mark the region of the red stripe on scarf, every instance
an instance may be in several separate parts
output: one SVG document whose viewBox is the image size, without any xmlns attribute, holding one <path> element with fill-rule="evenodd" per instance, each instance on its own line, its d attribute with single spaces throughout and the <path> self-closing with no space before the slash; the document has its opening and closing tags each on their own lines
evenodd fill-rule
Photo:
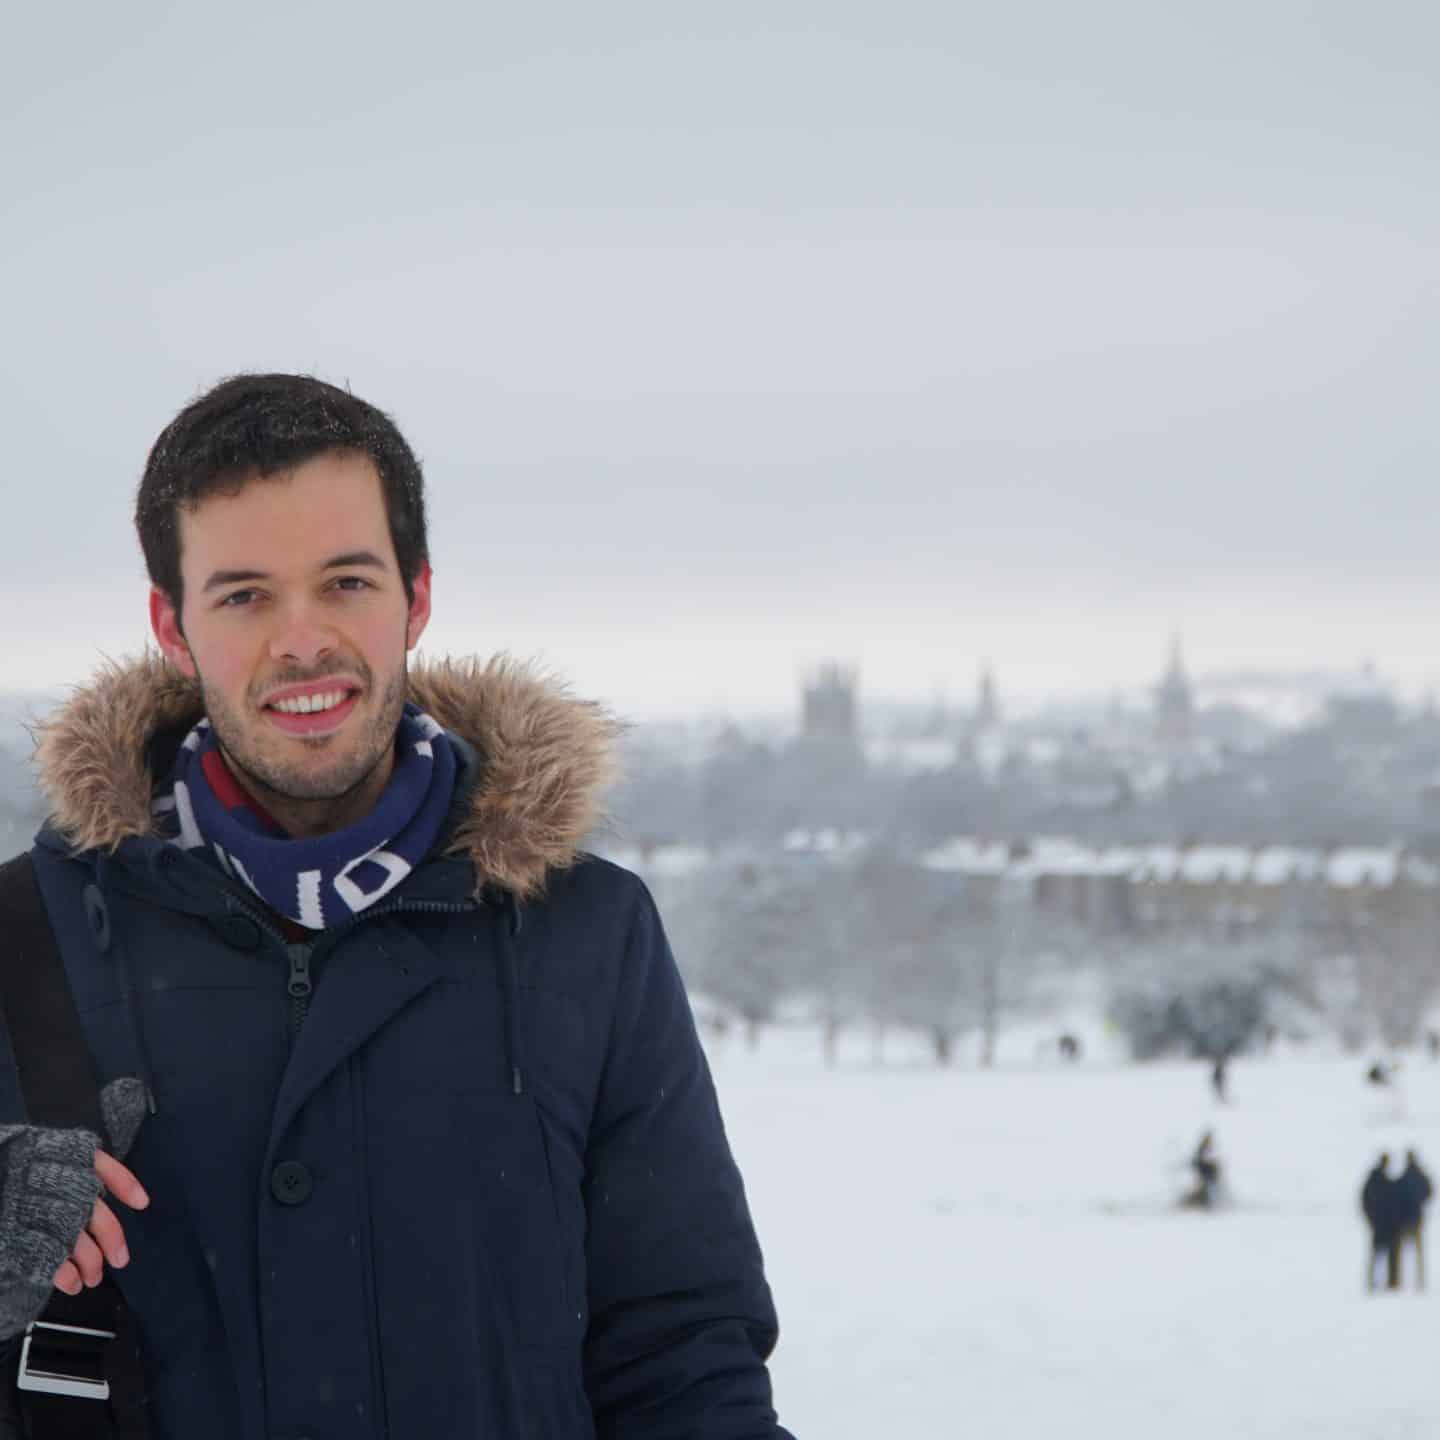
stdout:
<svg viewBox="0 0 1440 1440">
<path fill-rule="evenodd" d="M 284 829 L 237 781 L 218 749 L 205 750 L 200 758 L 201 768 L 216 798 L 229 810 L 246 809 L 281 836 L 287 834 Z M 300 925 L 289 917 L 276 912 L 266 905 L 265 910 L 289 941 L 300 942 L 312 940 L 317 932 Z"/>
</svg>

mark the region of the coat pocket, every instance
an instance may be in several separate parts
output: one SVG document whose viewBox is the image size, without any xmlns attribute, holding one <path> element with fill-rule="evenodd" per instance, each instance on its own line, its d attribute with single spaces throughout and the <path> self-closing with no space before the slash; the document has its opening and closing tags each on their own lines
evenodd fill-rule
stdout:
<svg viewBox="0 0 1440 1440">
<path fill-rule="evenodd" d="M 480 1274 L 488 1275 L 509 1334 L 521 1346 L 547 1346 L 583 1335 L 582 1305 L 572 1293 L 570 1256 L 583 1254 L 584 1230 L 565 1225 L 553 1185 L 542 1116 L 531 1097 L 463 1090 L 449 1096 L 455 1123 L 456 1150 L 464 1196 L 459 1218 L 469 1231 L 463 1238 Z"/>
</svg>

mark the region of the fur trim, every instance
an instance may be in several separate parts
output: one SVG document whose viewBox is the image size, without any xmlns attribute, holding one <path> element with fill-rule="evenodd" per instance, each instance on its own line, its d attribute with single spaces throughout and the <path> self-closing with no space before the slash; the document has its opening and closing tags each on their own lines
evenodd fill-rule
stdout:
<svg viewBox="0 0 1440 1440">
<path fill-rule="evenodd" d="M 152 651 L 133 661 L 106 662 L 89 686 L 78 688 L 69 700 L 35 728 L 37 746 L 34 761 L 55 828 L 77 849 L 113 849 L 125 838 L 156 833 L 151 810 L 152 779 L 147 768 L 146 746 L 154 733 L 198 720 L 204 711 L 199 688 Z"/>
<path fill-rule="evenodd" d="M 601 705 L 574 699 L 563 686 L 521 662 L 501 655 L 483 664 L 475 660 L 416 661 L 410 665 L 410 699 L 477 750 L 483 765 L 468 814 L 452 836 L 449 853 L 469 854 L 476 868 L 476 887 L 499 886 L 524 900 L 542 892 L 547 871 L 573 864 L 581 838 L 599 822 L 599 795 L 614 777 L 614 744 L 620 726 Z M 55 828 L 77 849 L 115 849 L 124 839 L 157 833 L 150 809 L 153 780 L 146 767 L 146 747 L 154 733 L 197 721 L 204 711 L 200 688 L 151 651 L 138 659 L 109 664 L 37 728 L 36 765 Z"/>
<path fill-rule="evenodd" d="M 573 863 L 578 842 L 599 821 L 598 798 L 615 777 L 614 742 L 620 728 L 614 718 L 597 703 L 574 700 L 557 682 L 541 680 L 531 668 L 502 655 L 482 666 L 478 660 L 430 662 L 410 668 L 410 697 L 445 728 L 471 742 L 483 759 L 483 774 L 473 794 L 469 815 L 457 828 L 448 850 L 471 856 L 479 884 L 493 883 L 525 900 L 540 892 L 548 870 Z"/>
</svg>

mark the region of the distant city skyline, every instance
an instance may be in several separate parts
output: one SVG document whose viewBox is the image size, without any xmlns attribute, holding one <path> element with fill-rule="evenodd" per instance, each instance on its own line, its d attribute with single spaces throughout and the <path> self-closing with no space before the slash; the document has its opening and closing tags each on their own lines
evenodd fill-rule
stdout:
<svg viewBox="0 0 1440 1440">
<path fill-rule="evenodd" d="M 852 674 L 862 712 L 867 706 L 923 710 L 939 704 L 956 715 L 976 708 L 986 675 L 990 676 L 1003 719 L 1035 715 L 1050 706 L 1106 707 L 1118 699 L 1127 709 L 1152 708 L 1169 659 L 1171 639 L 1162 636 L 1148 672 L 1106 675 L 1097 671 L 1087 683 L 1048 687 L 1041 681 L 1008 684 L 1006 663 L 984 656 L 951 683 L 934 680 L 927 685 L 917 676 L 882 690 L 867 680 L 865 668 L 834 653 L 795 663 L 787 673 L 790 686 L 767 693 L 757 686 L 729 694 L 679 688 L 661 697 L 652 678 L 637 682 L 630 693 L 612 685 L 608 693 L 584 688 L 585 655 L 559 653 L 559 646 L 528 657 L 566 679 L 579 693 L 601 701 L 635 722 L 717 718 L 784 720 L 798 718 L 805 682 L 836 662 Z M 1418 705 L 1440 691 L 1440 684 L 1407 683 L 1366 655 L 1355 663 L 1271 664 L 1239 665 L 1215 656 L 1208 668 L 1197 667 L 1181 635 L 1184 669 L 1201 704 L 1239 700 L 1289 722 L 1332 694 L 1376 684 L 1404 704 Z M 69 656 L 59 656 L 55 668 L 32 679 L 12 674 L 5 696 L 58 696 L 91 671 L 78 667 L 85 657 L 78 651 L 72 667 Z M 1042 675 L 1041 668 L 1016 667 L 1015 674 Z M 91 666 L 105 664 L 107 656 L 91 652 Z M 609 674 L 624 673 L 613 656 Z M 444 653 L 424 646 L 419 653 Z"/>
</svg>

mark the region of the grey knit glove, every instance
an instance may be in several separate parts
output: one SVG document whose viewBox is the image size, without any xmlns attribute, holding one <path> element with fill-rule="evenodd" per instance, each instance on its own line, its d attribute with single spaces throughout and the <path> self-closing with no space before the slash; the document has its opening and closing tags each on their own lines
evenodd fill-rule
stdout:
<svg viewBox="0 0 1440 1440">
<path fill-rule="evenodd" d="M 101 1091 L 99 1098 L 108 1143 L 105 1147 L 112 1156 L 123 1160 L 132 1148 L 146 1113 L 147 1096 L 144 1084 L 139 1078 L 122 1077 L 108 1083 Z"/>
<path fill-rule="evenodd" d="M 52 1293 L 54 1276 L 85 1228 L 102 1188 L 93 1163 L 100 1139 L 89 1130 L 0 1125 L 0 1159 L 4 1166 L 0 1187 L 0 1342 L 17 1334 L 42 1311 Z M 110 1152 L 122 1158 L 132 1146 L 145 1112 L 145 1090 L 140 1081 L 127 1078 L 107 1084 L 100 1097 Z"/>
</svg>

